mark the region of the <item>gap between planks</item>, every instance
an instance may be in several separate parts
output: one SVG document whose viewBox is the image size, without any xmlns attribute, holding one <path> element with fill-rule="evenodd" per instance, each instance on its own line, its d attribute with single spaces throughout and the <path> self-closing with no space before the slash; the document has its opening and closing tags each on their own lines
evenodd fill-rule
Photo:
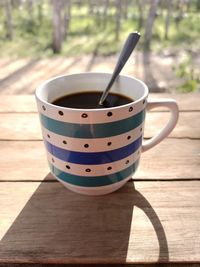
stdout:
<svg viewBox="0 0 200 267">
<path fill-rule="evenodd" d="M 0 142 L 40 142 L 44 140 L 42 139 L 23 139 L 25 140 L 21 139 L 4 139 L 6 138 L 2 139 L 0 137 Z M 169 136 L 166 138 L 164 139 L 179 139 L 194 140 L 200 140 L 200 138 L 198 137 L 179 137 Z M 144 137 L 143 140 L 149 140 L 153 137 Z"/>
<path fill-rule="evenodd" d="M 199 140 L 179 139 L 172 139 L 167 138 L 154 148 L 142 154 L 139 167 L 133 178 L 134 179 L 154 180 L 193 179 L 198 179 L 200 176 L 199 159 L 200 161 L 200 144 Z M 41 181 L 48 175 L 48 180 L 55 179 L 49 175 L 49 170 L 46 158 L 45 150 L 42 141 L 38 142 L 26 142 L 22 141 L 12 142 L 1 141 L 0 144 L 1 149 L 0 152 L 1 156 L 0 167 L 0 180 L 30 180 L 28 181 L 37 180 Z M 14 161 L 14 168 L 12 167 Z M 34 167 L 34 172 L 32 171 Z"/>
<path fill-rule="evenodd" d="M 142 179 L 135 179 L 133 178 L 128 181 L 128 183 L 131 182 L 177 182 L 182 181 L 180 182 L 196 181 L 200 181 L 200 177 L 198 178 L 187 178 L 189 179 L 182 178 L 176 179 L 178 178 L 161 179 L 151 179 L 151 180 L 140 178 Z M 55 179 L 55 180 L 48 179 L 48 178 L 44 180 L 0 180 L 0 183 L 18 183 L 26 182 L 31 183 L 39 182 L 40 183 L 58 183 L 60 182 Z"/>
<path fill-rule="evenodd" d="M 33 95 L 1 95 L 0 102 L 0 112 L 6 112 L 4 111 L 12 112 L 10 111 L 17 112 L 31 112 L 29 111 L 36 112 L 37 110 L 36 102 L 35 100 L 35 96 Z M 200 111 L 200 107 L 199 103 L 200 95 L 199 93 L 175 94 L 174 93 L 170 94 L 164 93 L 150 93 L 148 99 L 154 99 L 158 100 L 162 98 L 162 99 L 171 98 L 176 100 L 179 106 L 180 111 L 188 111 L 186 110 Z M 160 107 L 156 110 L 160 111 L 165 110 L 161 107 Z"/>
<path fill-rule="evenodd" d="M 2 184 L 0 188 L 1 216 L 4 222 L 0 230 L 0 263 L 17 263 L 63 263 L 67 264 L 96 263 L 124 263 L 128 264 L 164 262 L 200 262 L 200 245 L 199 233 L 200 229 L 199 196 L 200 191 L 199 182 L 192 181 L 185 183 L 180 181 L 175 183 L 159 182 L 143 183 L 139 182 L 127 183 L 124 187 L 112 194 L 99 197 L 89 197 L 76 194 L 66 189 L 59 183 L 47 184 L 31 183 L 17 184 Z"/>
<path fill-rule="evenodd" d="M 17 139 L 25 140 L 42 139 L 41 126 L 40 128 L 39 117 L 37 114 L 31 113 L 27 114 L 23 113 L 19 114 L 12 113 L 10 114 L 5 114 L 4 116 L 0 116 L 0 126 L 1 124 L 0 138 L 1 140 L 6 139 L 19 140 Z M 170 133 L 170 137 L 200 138 L 200 115 L 199 117 L 200 112 L 182 113 L 180 112 L 179 120 L 174 130 Z M 153 113 L 147 113 L 145 124 L 144 135 L 147 139 L 153 136 L 168 122 L 169 118 L 169 113 L 155 112 Z M 15 125 L 15 127 L 12 126 Z"/>
<path fill-rule="evenodd" d="M 200 265 L 197 260 L 196 262 L 192 261 L 194 262 L 186 262 L 188 263 L 182 262 L 177 262 L 171 263 L 163 262 L 157 263 L 159 262 L 153 263 L 136 263 L 130 264 L 132 263 L 113 264 L 105 264 L 107 263 L 101 264 L 64 264 L 58 263 L 60 264 L 38 263 L 6 263 L 4 264 L 0 263 L 0 267 L 59 267 L 104 267 L 130 267 L 200 267 Z"/>
<path fill-rule="evenodd" d="M 35 110 L 31 111 L 0 111 L 0 114 L 38 114 L 38 111 L 34 111 Z M 154 110 L 150 110 L 148 111 L 147 109 L 147 112 L 154 113 L 160 112 L 163 113 L 170 113 L 169 109 L 163 110 L 165 109 L 161 110 L 163 109 L 158 109 Z M 187 110 L 183 109 L 181 110 L 179 110 L 179 112 L 188 113 L 196 112 L 200 112 L 200 110 L 196 109 Z"/>
</svg>

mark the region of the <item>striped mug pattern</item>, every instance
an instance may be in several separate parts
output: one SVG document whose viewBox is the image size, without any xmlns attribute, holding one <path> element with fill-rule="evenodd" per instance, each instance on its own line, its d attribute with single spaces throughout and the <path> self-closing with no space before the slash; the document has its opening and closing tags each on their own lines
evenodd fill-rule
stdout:
<svg viewBox="0 0 200 267">
<path fill-rule="evenodd" d="M 112 108 L 94 109 L 78 109 L 59 107 L 51 104 L 50 99 L 54 100 L 56 87 L 60 87 L 58 94 L 63 95 L 70 92 L 71 88 L 77 88 L 78 91 L 83 89 L 85 75 L 92 82 L 91 90 L 102 88 L 102 80 L 96 80 L 97 86 L 94 88 L 95 77 L 101 77 L 105 84 L 110 75 L 100 74 L 90 74 L 92 73 L 57 77 L 57 83 L 55 79 L 48 81 L 36 91 L 36 96 L 43 137 L 47 153 L 47 157 L 51 172 L 60 182 L 73 191 L 84 194 L 93 195 L 99 195 L 109 193 L 119 188 L 130 179 L 138 167 L 141 150 L 148 91 L 144 84 L 138 83 L 143 89 L 140 97 L 133 102 L 125 105 Z M 115 91 L 118 91 L 126 80 L 133 78 L 121 77 L 121 84 L 116 85 Z M 81 85 L 73 84 L 84 79 Z M 130 91 L 129 96 L 135 93 Z M 87 88 L 90 87 L 87 80 Z M 65 86 L 63 84 L 64 80 Z"/>
</svg>

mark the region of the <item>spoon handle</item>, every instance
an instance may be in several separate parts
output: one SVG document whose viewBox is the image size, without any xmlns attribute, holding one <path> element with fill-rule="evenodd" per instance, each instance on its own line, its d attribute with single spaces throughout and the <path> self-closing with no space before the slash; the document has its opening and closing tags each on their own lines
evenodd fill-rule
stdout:
<svg viewBox="0 0 200 267">
<path fill-rule="evenodd" d="M 116 65 L 112 76 L 106 88 L 103 93 L 99 102 L 100 105 L 103 105 L 103 103 L 105 100 L 108 94 L 109 90 L 112 86 L 116 78 L 119 74 L 124 66 L 129 57 L 136 45 L 140 37 L 140 33 L 136 32 L 132 32 L 134 33 L 130 33 L 123 47 L 119 57 Z"/>
</svg>

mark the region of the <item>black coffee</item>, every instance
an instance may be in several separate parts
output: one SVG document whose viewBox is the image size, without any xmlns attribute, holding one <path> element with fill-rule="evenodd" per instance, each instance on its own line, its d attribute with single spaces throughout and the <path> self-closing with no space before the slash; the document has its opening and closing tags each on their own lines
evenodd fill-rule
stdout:
<svg viewBox="0 0 200 267">
<path fill-rule="evenodd" d="M 63 107 L 75 108 L 84 109 L 88 109 L 105 108 L 114 107 L 124 105 L 133 102 L 134 100 L 126 96 L 119 94 L 110 92 L 107 97 L 103 105 L 98 104 L 102 94 L 102 92 L 94 91 L 89 91 L 85 92 L 81 92 L 67 95 L 60 98 L 51 103 L 52 104 Z"/>
</svg>

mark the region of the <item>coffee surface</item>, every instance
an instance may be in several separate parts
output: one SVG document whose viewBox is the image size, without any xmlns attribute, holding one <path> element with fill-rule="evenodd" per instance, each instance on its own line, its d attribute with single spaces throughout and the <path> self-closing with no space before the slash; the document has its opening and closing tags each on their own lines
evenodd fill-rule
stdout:
<svg viewBox="0 0 200 267">
<path fill-rule="evenodd" d="M 102 94 L 102 92 L 94 91 L 88 91 L 86 92 L 82 92 L 66 95 L 53 101 L 52 104 L 62 107 L 76 108 L 81 109 L 89 109 L 106 108 L 119 106 L 127 104 L 133 102 L 134 100 L 124 95 L 119 94 L 110 92 L 107 97 L 103 105 L 98 104 Z"/>
</svg>

